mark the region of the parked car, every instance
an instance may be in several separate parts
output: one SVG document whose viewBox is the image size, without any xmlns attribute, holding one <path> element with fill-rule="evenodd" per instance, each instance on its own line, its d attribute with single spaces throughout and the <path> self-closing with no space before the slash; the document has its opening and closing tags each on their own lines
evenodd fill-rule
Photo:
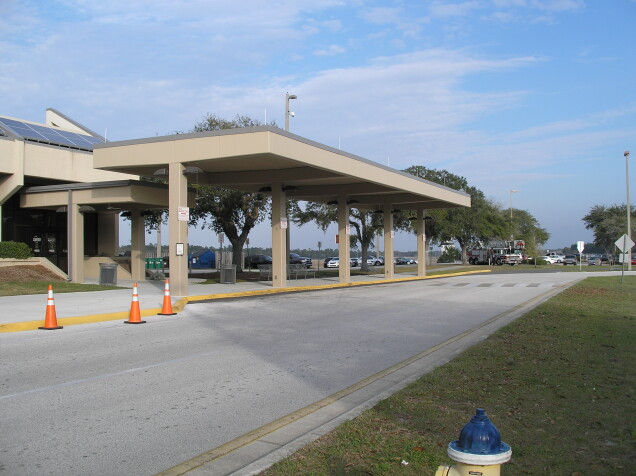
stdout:
<svg viewBox="0 0 636 476">
<path fill-rule="evenodd" d="M 546 261 L 547 264 L 554 264 L 559 262 L 557 258 L 553 256 L 546 256 L 548 255 L 538 258 L 545 261 Z"/>
<path fill-rule="evenodd" d="M 570 264 L 575 265 L 578 263 L 576 255 L 565 255 L 564 259 L 563 260 L 563 265 L 567 265 Z"/>
<path fill-rule="evenodd" d="M 330 258 L 328 262 L 327 260 L 325 266 L 327 268 L 338 268 L 339 266 L 339 257 L 333 257 L 335 258 Z M 350 266 L 353 267 L 358 266 L 358 262 L 357 258 L 350 258 Z"/>
<path fill-rule="evenodd" d="M 324 268 L 327 268 L 330 261 L 334 259 L 338 259 L 338 257 L 329 257 L 324 260 Z"/>
<path fill-rule="evenodd" d="M 546 256 L 552 258 L 556 260 L 555 262 L 557 263 L 561 263 L 564 260 L 565 256 L 566 255 L 559 254 L 555 252 L 548 252 L 547 254 L 546 252 Z"/>
<path fill-rule="evenodd" d="M 301 261 L 307 268 L 311 268 L 313 264 L 311 258 L 307 257 L 300 257 Z"/>
<path fill-rule="evenodd" d="M 371 257 L 367 259 L 367 265 L 376 266 L 380 266 L 384 264 L 384 259 L 381 257 Z"/>
<path fill-rule="evenodd" d="M 289 256 L 289 264 L 302 264 L 303 262 L 303 260 L 301 256 L 296 253 L 290 253 Z"/>
<path fill-rule="evenodd" d="M 268 264 L 271 265 L 272 263 L 272 257 L 265 255 L 247 255 L 244 260 L 244 267 L 248 269 L 254 269 L 258 268 L 258 265 Z"/>
<path fill-rule="evenodd" d="M 588 265 L 600 265 L 601 263 L 601 259 L 595 256 L 589 256 L 587 260 Z"/>
<path fill-rule="evenodd" d="M 636 255 L 632 255 L 631 259 L 631 263 L 632 265 L 636 265 Z"/>
<path fill-rule="evenodd" d="M 404 265 L 409 264 L 407 259 L 399 257 L 397 259 L 396 257 L 394 261 L 396 265 Z"/>
</svg>

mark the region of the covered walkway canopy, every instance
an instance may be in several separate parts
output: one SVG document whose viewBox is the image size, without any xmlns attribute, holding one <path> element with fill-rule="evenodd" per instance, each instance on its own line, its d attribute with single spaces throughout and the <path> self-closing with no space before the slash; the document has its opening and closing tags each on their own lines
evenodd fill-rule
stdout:
<svg viewBox="0 0 636 476">
<path fill-rule="evenodd" d="M 68 276 L 74 282 L 83 282 L 85 277 L 84 262 L 84 213 L 97 213 L 100 220 L 121 211 L 129 211 L 131 220 L 131 277 L 136 280 L 145 280 L 145 229 L 143 212 L 152 209 L 165 209 L 168 205 L 168 188 L 163 184 L 130 180 L 102 182 L 72 183 L 29 187 L 23 190 L 20 197 L 20 205 L 24 208 L 49 209 L 67 214 Z M 118 229 L 108 225 L 112 222 L 104 220 L 99 227 L 99 240 L 107 244 L 118 242 Z M 194 192 L 190 189 L 187 203 L 192 207 L 195 202 Z M 116 250 L 109 250 L 113 255 Z"/>
<path fill-rule="evenodd" d="M 418 251 L 420 267 L 418 272 L 423 273 L 424 228 L 423 209 L 470 206 L 469 195 L 413 176 L 284 131 L 275 127 L 265 126 L 188 134 L 182 134 L 144 139 L 98 144 L 94 147 L 94 164 L 95 168 L 132 174 L 152 176 L 164 168 L 169 180 L 169 234 L 171 273 L 171 288 L 177 296 L 187 296 L 187 221 L 179 219 L 179 211 L 187 207 L 187 180 L 250 192 L 270 193 L 272 198 L 272 230 L 273 286 L 280 287 L 286 285 L 286 198 L 302 200 L 338 204 L 338 226 L 340 249 L 340 281 L 350 280 L 348 235 L 349 206 L 366 209 L 382 209 L 384 213 L 385 261 L 391 264 L 393 252 L 393 209 L 417 210 Z M 386 266 L 386 275 L 392 276 L 393 266 Z"/>
</svg>

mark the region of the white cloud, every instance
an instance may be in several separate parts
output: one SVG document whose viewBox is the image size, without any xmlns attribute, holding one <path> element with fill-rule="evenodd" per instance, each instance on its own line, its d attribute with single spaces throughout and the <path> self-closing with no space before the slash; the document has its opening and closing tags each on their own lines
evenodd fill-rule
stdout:
<svg viewBox="0 0 636 476">
<path fill-rule="evenodd" d="M 432 17 L 441 18 L 458 17 L 465 16 L 477 9 L 483 8 L 483 4 L 477 1 L 471 1 L 460 3 L 449 3 L 438 1 L 434 1 L 430 7 L 430 13 Z"/>
<path fill-rule="evenodd" d="M 402 22 L 402 8 L 377 7 L 362 11 L 361 17 L 370 23 L 379 24 L 398 24 Z"/>
<path fill-rule="evenodd" d="M 327 49 L 317 50 L 314 51 L 314 54 L 318 56 L 330 56 L 340 54 L 346 52 L 346 49 L 338 45 L 330 45 Z"/>
</svg>

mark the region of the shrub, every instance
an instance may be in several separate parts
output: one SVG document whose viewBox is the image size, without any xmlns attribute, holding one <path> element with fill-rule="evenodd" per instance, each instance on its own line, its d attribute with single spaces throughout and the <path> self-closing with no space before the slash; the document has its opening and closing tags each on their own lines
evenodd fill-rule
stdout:
<svg viewBox="0 0 636 476">
<path fill-rule="evenodd" d="M 26 243 L 18 242 L 8 241 L 6 242 L 0 242 L 0 258 L 27 259 L 32 256 L 32 252 L 30 247 Z"/>
<path fill-rule="evenodd" d="M 459 250 L 455 247 L 451 247 L 446 249 L 440 256 L 437 261 L 439 263 L 453 263 L 456 261 L 461 259 L 461 254 Z"/>
</svg>

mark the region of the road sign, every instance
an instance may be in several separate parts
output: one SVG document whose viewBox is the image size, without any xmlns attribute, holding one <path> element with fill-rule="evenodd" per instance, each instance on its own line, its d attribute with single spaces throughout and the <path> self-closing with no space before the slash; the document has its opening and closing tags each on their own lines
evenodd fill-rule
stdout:
<svg viewBox="0 0 636 476">
<path fill-rule="evenodd" d="M 634 245 L 635 244 L 633 240 L 626 234 L 623 234 L 615 243 L 615 244 L 619 249 L 622 253 L 624 253 L 630 250 Z"/>
<path fill-rule="evenodd" d="M 578 241 L 577 244 L 577 250 L 581 253 L 583 252 L 585 244 L 584 241 Z"/>
</svg>

